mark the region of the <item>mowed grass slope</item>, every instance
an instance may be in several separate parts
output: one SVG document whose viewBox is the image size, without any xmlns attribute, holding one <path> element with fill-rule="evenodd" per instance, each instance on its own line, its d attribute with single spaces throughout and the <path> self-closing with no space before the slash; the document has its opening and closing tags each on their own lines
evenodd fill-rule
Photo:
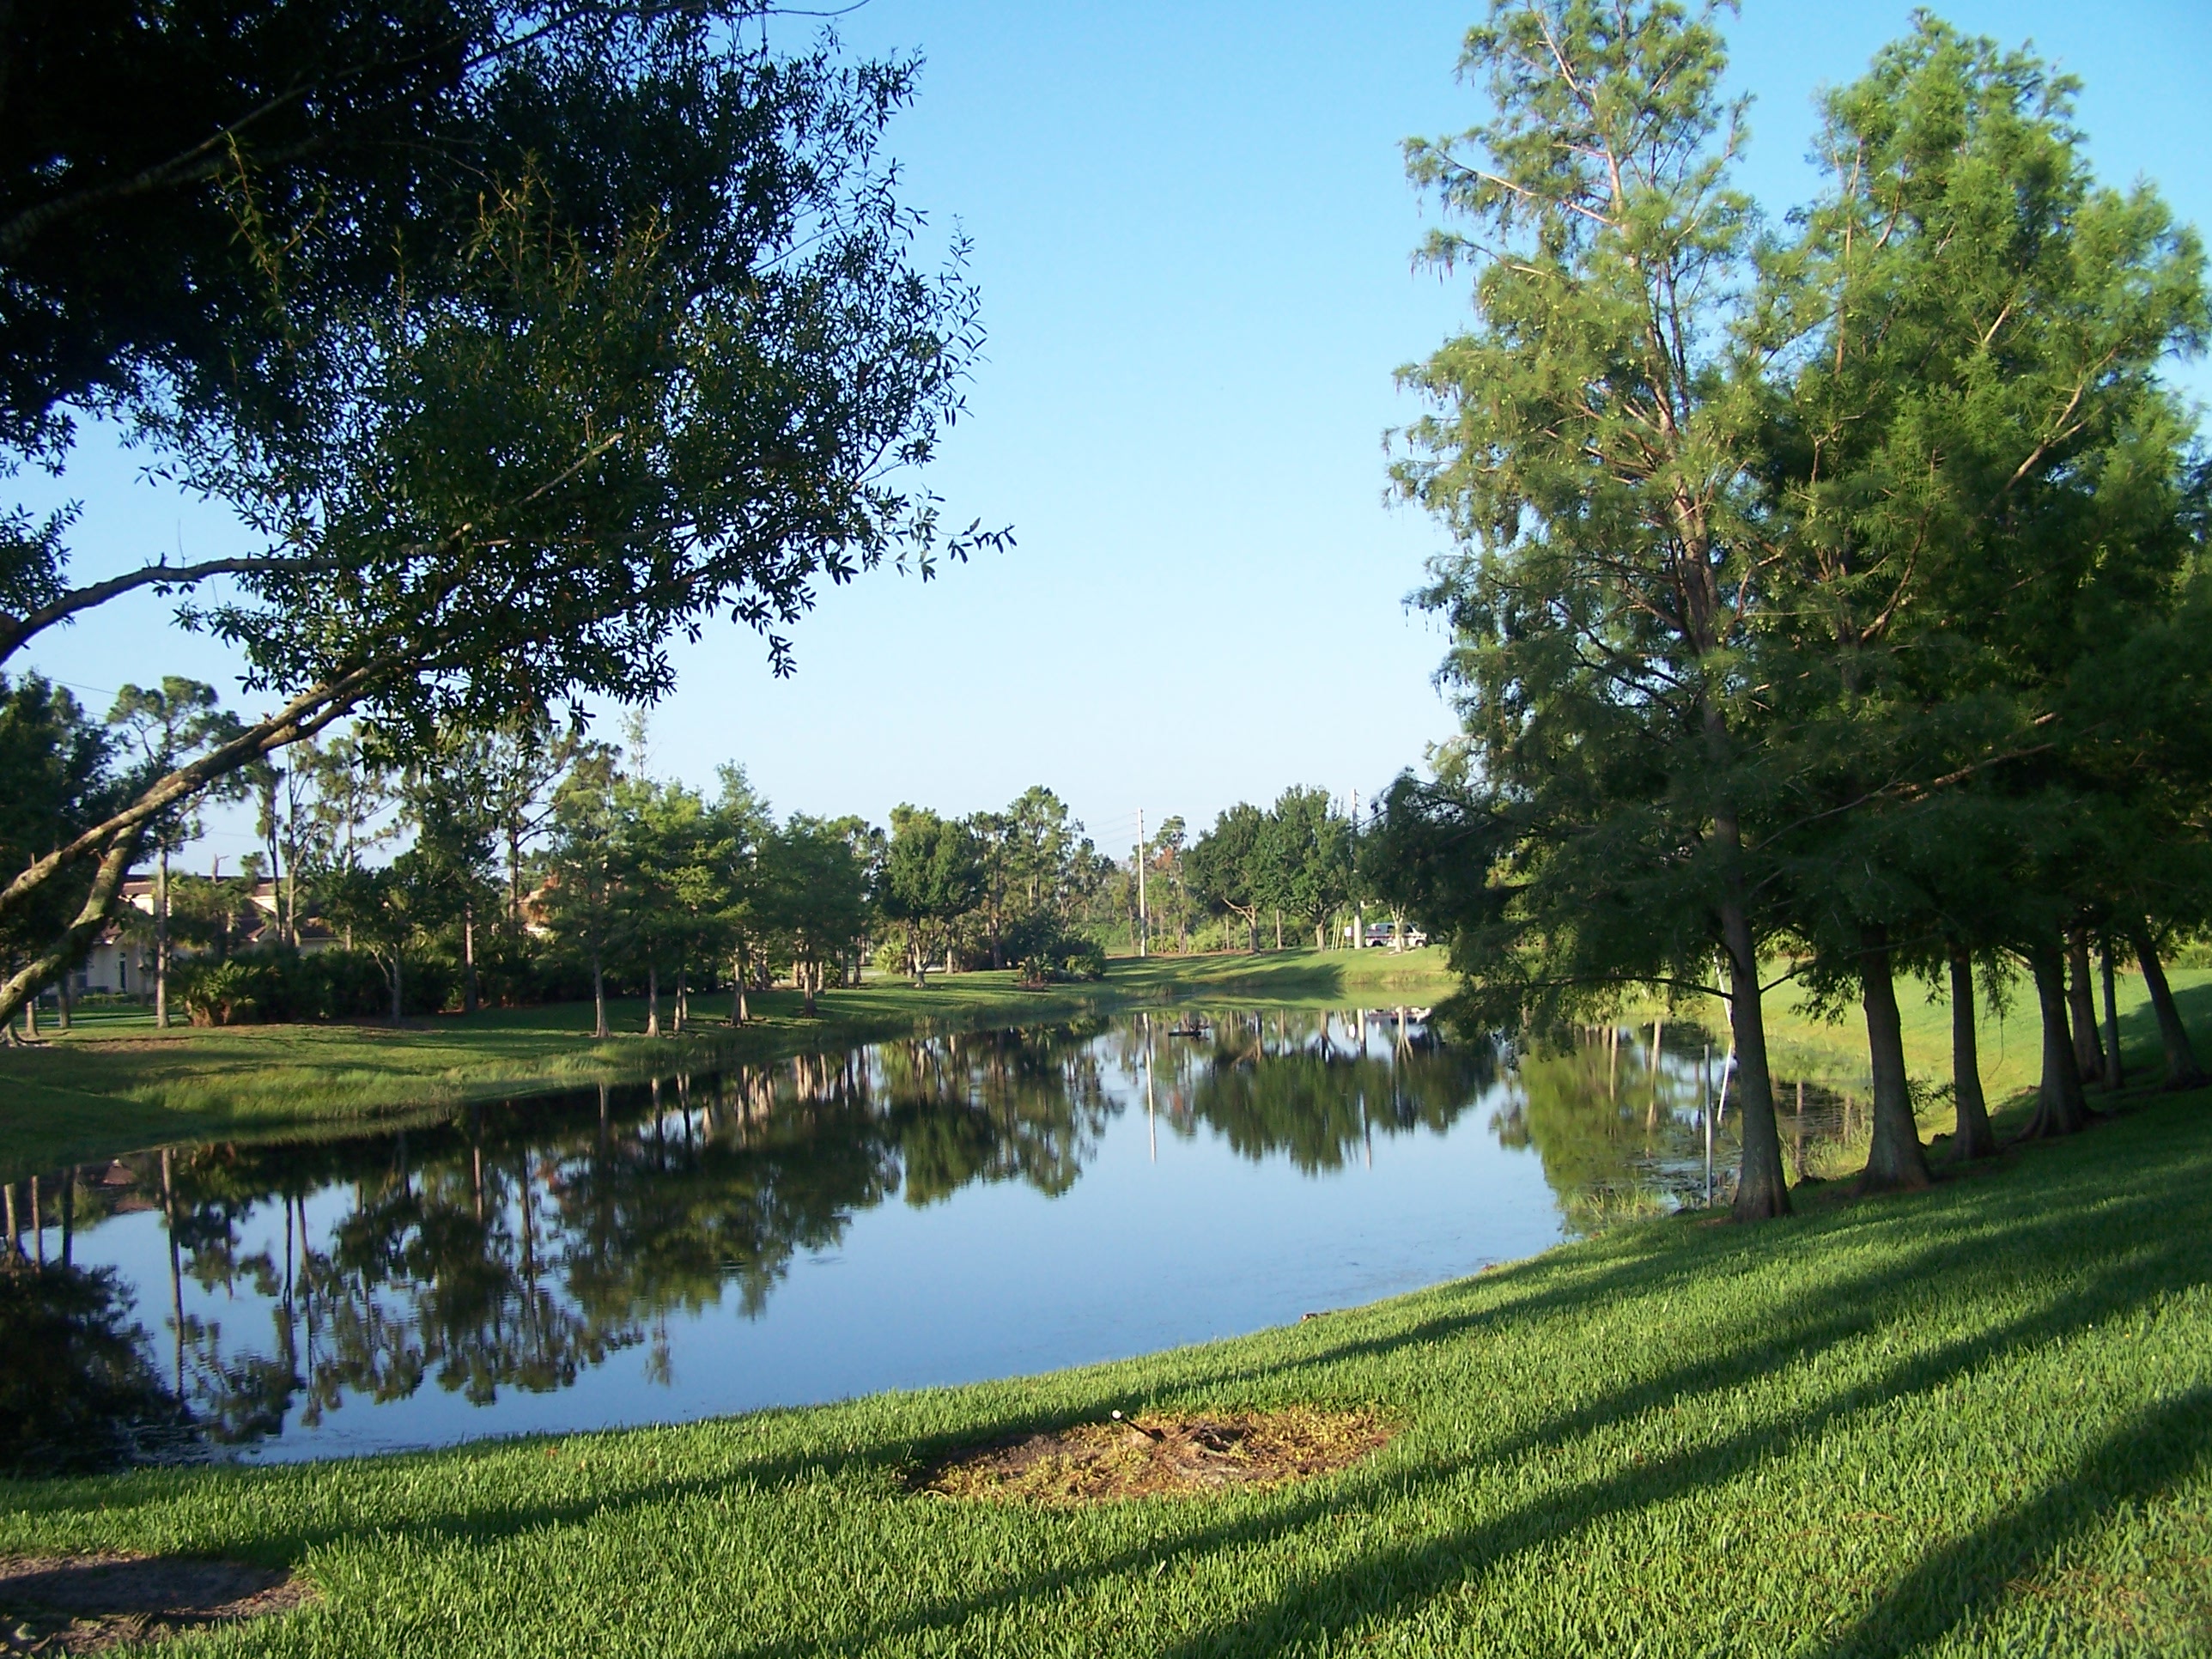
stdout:
<svg viewBox="0 0 2212 1659">
<path fill-rule="evenodd" d="M 1414 952 L 1314 952 L 1115 960 L 1104 981 L 1024 990 L 1010 971 L 933 977 L 923 990 L 890 978 L 823 994 L 817 1019 L 801 1019 L 797 993 L 755 994 L 747 1027 L 730 1029 L 726 992 L 693 999 L 695 1029 L 684 1037 L 645 1042 L 642 1000 L 611 1003 L 612 1039 L 593 1040 L 592 1006 L 579 1002 L 415 1021 L 401 1030 L 371 1024 L 154 1029 L 150 1015 L 137 1011 L 80 1014 L 71 1032 L 31 1049 L 0 1051 L 0 1170 L 23 1171 L 194 1136 L 281 1133 L 448 1107 L 467 1099 L 757 1061 L 917 1032 L 1030 1023 L 1191 997 L 1340 1006 L 1359 999 L 1429 1003 L 1451 988 L 1439 950 Z"/>
<path fill-rule="evenodd" d="M 0 1552 L 121 1549 L 222 1553 L 304 1569 L 322 1600 L 285 1620 L 210 1635 L 192 1651 L 288 1654 L 1014 1655 L 2212 1652 L 2212 1096 L 2151 1097 L 2075 1140 L 2018 1148 L 1998 1167 L 1911 1197 L 1844 1205 L 1753 1228 L 1679 1218 L 1629 1228 L 1441 1289 L 1236 1341 L 1024 1382 L 864 1399 L 846 1406 L 350 1464 L 187 1472 L 0 1488 Z M 1139 1409 L 1266 1407 L 1291 1401 L 1381 1410 L 1402 1431 L 1381 1453 L 1341 1474 L 1270 1491 L 1044 1510 L 910 1494 L 903 1474 L 951 1446 Z"/>
</svg>

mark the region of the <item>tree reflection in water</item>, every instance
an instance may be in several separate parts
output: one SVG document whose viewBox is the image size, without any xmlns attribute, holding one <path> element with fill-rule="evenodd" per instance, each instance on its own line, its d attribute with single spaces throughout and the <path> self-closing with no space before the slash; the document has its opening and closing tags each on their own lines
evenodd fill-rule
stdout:
<svg viewBox="0 0 2212 1659">
<path fill-rule="evenodd" d="M 1674 1048 L 1664 1046 L 1664 1026 L 1648 1042 L 1640 1030 L 1601 1027 L 1579 1030 L 1516 1057 L 1509 1091 L 1491 1123 L 1504 1145 L 1535 1149 L 1571 1229 L 1585 1234 L 1629 1218 L 1729 1200 L 1738 1158 L 1731 1094 L 1723 1095 L 1726 1061 L 1694 1028 L 1678 1033 Z M 1795 1112 L 1783 1087 L 1782 1133 L 1798 1174 L 1802 1175 L 1808 1142 L 1847 1132 L 1848 1100 L 1802 1084 L 1794 1086 Z"/>
<path fill-rule="evenodd" d="M 1117 1059 L 1127 1071 L 1143 1075 L 1174 1132 L 1188 1137 L 1203 1125 L 1220 1133 L 1235 1151 L 1256 1161 L 1280 1153 L 1308 1176 L 1340 1170 L 1356 1158 L 1371 1159 L 1373 1137 L 1422 1129 L 1447 1130 L 1494 1082 L 1494 1055 L 1488 1045 L 1444 1047 L 1407 1011 L 1270 1011 L 1182 1016 L 1179 1026 L 1147 1016 L 1116 1033 Z"/>
<path fill-rule="evenodd" d="M 130 1462 L 188 1455 L 194 1441 L 183 1404 L 161 1379 L 146 1329 L 131 1320 L 131 1296 L 112 1269 L 83 1270 L 61 1264 L 0 1266 L 0 1477 L 99 1472 Z"/>
<path fill-rule="evenodd" d="M 70 1356 L 80 1370 L 121 1379 L 128 1354 L 161 1400 L 189 1401 L 197 1434 L 218 1445 L 247 1443 L 280 1432 L 289 1419 L 311 1429 L 349 1396 L 380 1401 L 411 1396 L 427 1378 L 476 1405 L 490 1405 L 504 1390 L 555 1391 L 620 1349 L 653 1342 L 669 1320 L 732 1300 L 757 1316 L 797 1255 L 835 1249 L 854 1215 L 901 1191 L 916 1206 L 937 1202 L 972 1182 L 1021 1181 L 1050 1194 L 1073 1185 L 1113 1111 L 1088 1026 L 907 1039 L 854 1053 L 465 1111 L 448 1123 L 378 1137 L 292 1145 L 217 1144 L 143 1155 L 64 1176 L 77 1228 L 148 1208 L 162 1212 L 171 1265 L 166 1365 L 143 1329 L 120 1324 L 128 1304 L 112 1275 L 6 1273 L 10 1340 L 0 1344 L 0 1385 L 26 1395 L 21 1421 L 40 1420 L 28 1397 L 55 1374 L 28 1362 L 40 1352 Z M 193 1301 L 266 1311 L 268 1328 L 241 1328 L 185 1307 L 185 1283 L 205 1293 Z M 119 1382 L 105 1389 L 52 1388 L 51 1402 L 145 1403 Z"/>
<path fill-rule="evenodd" d="M 1073 1188 L 1119 1114 L 1146 1113 L 1153 1143 L 1212 1136 L 1250 1160 L 1281 1158 L 1310 1176 L 1371 1162 L 1381 1137 L 1449 1130 L 1480 1103 L 1503 1142 L 1533 1147 L 1573 1227 L 1695 1196 L 1703 1154 L 1695 1066 L 1615 1040 L 1521 1058 L 1507 1073 L 1490 1045 L 1442 1045 L 1407 1011 L 1179 1011 L 1048 1028 L 918 1037 L 722 1073 L 462 1109 L 447 1121 L 380 1136 L 290 1145 L 205 1145 L 77 1170 L 30 1193 L 39 1260 L 58 1204 L 64 1261 L 71 1235 L 131 1211 L 155 1211 L 165 1225 L 169 1283 L 138 1282 L 142 1301 L 167 1300 L 164 1342 L 130 1322 L 125 1288 L 112 1276 L 33 1268 L 24 1249 L 11 1249 L 0 1333 L 0 1383 L 26 1415 L 108 1400 L 121 1446 L 176 1428 L 181 1401 L 205 1442 L 236 1445 L 318 1425 L 348 1400 L 405 1400 L 426 1382 L 473 1405 L 564 1389 L 620 1350 L 642 1347 L 648 1377 L 668 1380 L 670 1325 L 722 1305 L 756 1317 L 799 1257 L 838 1249 L 855 1215 L 896 1197 L 926 1208 L 975 1183 L 1019 1183 L 1051 1196 Z"/>
</svg>

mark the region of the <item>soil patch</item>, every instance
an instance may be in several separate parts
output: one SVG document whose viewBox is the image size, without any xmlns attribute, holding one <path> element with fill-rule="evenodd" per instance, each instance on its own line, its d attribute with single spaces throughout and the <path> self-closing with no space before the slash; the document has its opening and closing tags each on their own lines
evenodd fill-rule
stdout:
<svg viewBox="0 0 2212 1659">
<path fill-rule="evenodd" d="M 1387 1443 L 1394 1431 L 1375 1413 L 1294 1407 L 1275 1412 L 1177 1415 L 1144 1413 L 963 1449 L 921 1470 L 914 1482 L 917 1489 L 948 1496 L 1052 1504 L 1072 1504 L 1268 1486 L 1342 1468 Z"/>
<path fill-rule="evenodd" d="M 53 1557 L 0 1558 L 0 1655 L 88 1653 L 123 1644 L 154 1641 L 178 1632 L 289 1611 L 313 1597 L 309 1587 L 287 1572 L 226 1560 L 97 1553 Z"/>
</svg>

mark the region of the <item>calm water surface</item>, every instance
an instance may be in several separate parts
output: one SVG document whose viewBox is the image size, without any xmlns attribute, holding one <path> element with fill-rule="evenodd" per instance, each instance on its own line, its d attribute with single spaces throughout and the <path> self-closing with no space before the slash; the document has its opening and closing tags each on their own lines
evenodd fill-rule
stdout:
<svg viewBox="0 0 2212 1659">
<path fill-rule="evenodd" d="M 1249 1331 L 1469 1273 L 1619 1218 L 1722 1197 L 1736 1149 L 1725 1108 L 1706 1139 L 1717 1063 L 1702 1046 L 1652 1054 L 1646 1032 L 1592 1033 L 1559 1055 L 1513 1058 L 1439 1042 L 1413 1011 L 1176 1011 L 1073 1025 L 901 1041 L 763 1066 L 468 1109 L 430 1128 L 291 1146 L 189 1146 L 47 1176 L 13 1185 L 16 1250 L 46 1268 L 0 1273 L 0 1392 L 25 1405 L 13 1434 L 0 1424 L 0 1468 L 117 1450 L 283 1460 L 437 1445 L 479 1436 L 665 1421 L 1046 1370 Z"/>
</svg>

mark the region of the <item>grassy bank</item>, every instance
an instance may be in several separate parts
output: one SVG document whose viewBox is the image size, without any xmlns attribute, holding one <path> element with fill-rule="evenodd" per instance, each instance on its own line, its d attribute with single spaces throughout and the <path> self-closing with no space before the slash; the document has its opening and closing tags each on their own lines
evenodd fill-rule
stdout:
<svg viewBox="0 0 2212 1659">
<path fill-rule="evenodd" d="M 1633 1227 L 1431 1291 L 1231 1342 L 1035 1379 L 652 1430 L 270 1471 L 147 1472 L 111 1480 L 0 1487 L 0 1553 L 112 1549 L 220 1553 L 305 1571 L 322 1597 L 306 1612 L 209 1639 L 220 1652 L 744 1655 L 963 1654 L 2212 1652 L 2212 1097 L 2153 1097 L 2080 1139 L 2018 1150 L 1999 1168 L 1912 1198 L 1842 1206 L 1752 1229 L 1680 1218 Z M 904 1475 L 954 1445 L 1103 1418 L 1112 1409 L 1265 1408 L 1294 1401 L 1380 1412 L 1401 1433 L 1351 1470 L 1274 1490 L 1042 1510 L 910 1493 Z"/>
<path fill-rule="evenodd" d="M 160 1140 L 214 1135 L 277 1133 L 447 1108 L 467 1099 L 783 1057 L 908 1033 L 1056 1018 L 1186 998 L 1340 1006 L 1354 1000 L 1429 1002 L 1449 988 L 1438 951 L 1285 953 L 1115 960 L 1103 982 L 1024 991 L 1009 972 L 934 977 L 925 990 L 890 980 L 823 994 L 816 1019 L 800 1019 L 798 995 L 782 991 L 753 998 L 754 1022 L 732 1030 L 725 997 L 696 1000 L 696 1028 L 684 1037 L 644 1040 L 645 1006 L 634 999 L 612 1005 L 613 1039 L 594 1041 L 590 1005 L 567 1004 L 415 1022 L 402 1030 L 375 1024 L 155 1030 L 145 1012 L 81 1016 L 71 1032 L 31 1049 L 0 1051 L 0 1172 L 118 1154 Z"/>
</svg>

